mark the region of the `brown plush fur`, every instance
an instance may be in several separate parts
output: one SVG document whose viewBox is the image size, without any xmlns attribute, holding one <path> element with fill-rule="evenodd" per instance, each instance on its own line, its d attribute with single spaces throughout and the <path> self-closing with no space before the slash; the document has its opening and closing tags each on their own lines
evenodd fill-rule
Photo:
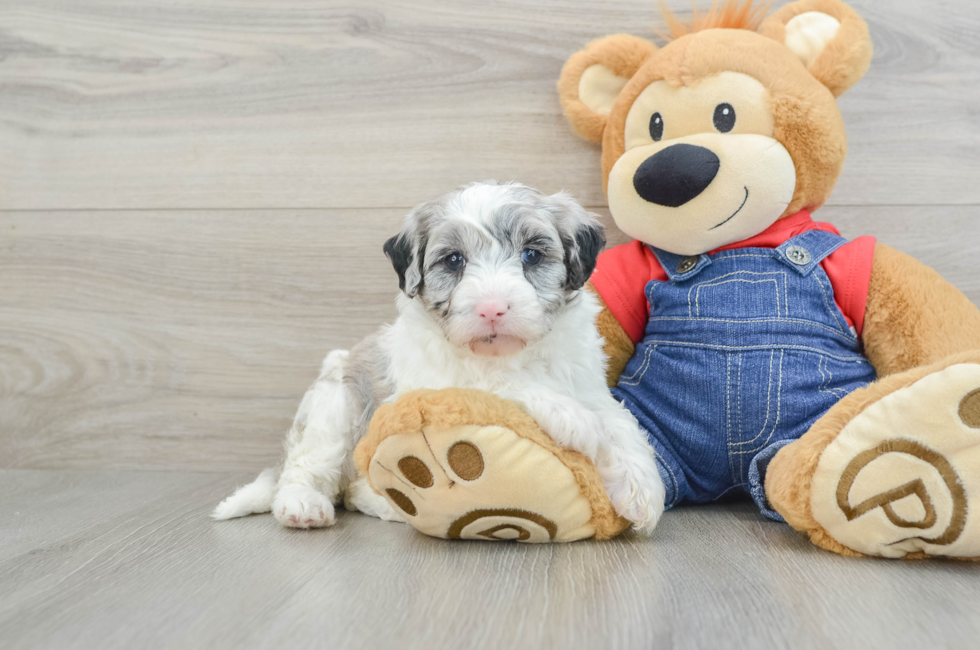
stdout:
<svg viewBox="0 0 980 650">
<path fill-rule="evenodd" d="M 592 284 L 588 283 L 585 288 L 594 293 L 602 306 L 602 310 L 597 318 L 597 328 L 604 341 L 604 351 L 608 359 L 607 366 L 607 385 L 613 387 L 618 384 L 618 380 L 635 350 L 635 346 L 629 336 L 607 306 Z"/>
<path fill-rule="evenodd" d="M 380 443 L 389 436 L 404 433 L 419 432 L 428 427 L 437 427 L 443 430 L 465 425 L 506 427 L 522 438 L 528 439 L 549 451 L 571 470 L 583 494 L 589 501 L 592 511 L 591 524 L 595 530 L 595 539 L 609 539 L 626 529 L 630 523 L 616 514 L 603 487 L 595 466 L 580 453 L 562 448 L 543 432 L 533 419 L 512 403 L 480 390 L 451 388 L 440 390 L 417 390 L 402 395 L 396 402 L 379 407 L 370 424 L 368 432 L 354 450 L 354 460 L 361 474 L 369 477 L 368 466 Z"/>
<path fill-rule="evenodd" d="M 717 0 L 713 1 L 708 12 L 703 14 L 699 13 L 695 2 L 693 19 L 690 24 L 686 24 L 676 18 L 676 16 L 663 0 L 659 0 L 661 14 L 670 31 L 670 37 L 674 39 L 699 31 L 718 28 L 756 30 L 762 22 L 771 4 L 771 0 L 762 4 L 754 6 L 754 0 L 723 0 L 720 4 Z"/>
<path fill-rule="evenodd" d="M 785 42 L 785 26 L 791 19 L 800 14 L 813 11 L 818 11 L 834 17 L 842 24 L 835 37 L 809 67 L 808 71 L 837 97 L 856 83 L 869 69 L 872 57 L 872 47 L 867 25 L 854 10 L 845 4 L 836 0 L 801 0 L 785 6 L 763 22 L 759 29 L 760 33 L 781 43 Z"/>
<path fill-rule="evenodd" d="M 935 362 L 956 353 L 980 348 L 980 310 L 936 272 L 909 256 L 882 244 L 876 244 L 863 336 L 866 355 L 881 377 Z"/>
<path fill-rule="evenodd" d="M 593 111 L 579 99 L 579 84 L 582 74 L 590 67 L 597 64 L 603 65 L 616 75 L 629 79 L 656 50 L 654 45 L 642 39 L 626 34 L 615 34 L 592 42 L 583 50 L 572 56 L 564 66 L 558 82 L 558 90 L 565 114 L 576 133 L 582 138 L 595 142 L 601 142 L 606 123 L 607 116 Z"/>
<path fill-rule="evenodd" d="M 799 440 L 781 449 L 768 466 L 765 488 L 768 500 L 794 529 L 807 533 L 813 543 L 822 548 L 844 555 L 859 556 L 863 555 L 839 543 L 816 521 L 811 512 L 810 499 L 812 479 L 823 450 L 833 441 L 845 425 L 871 405 L 886 395 L 912 384 L 930 374 L 960 363 L 980 363 L 980 351 L 970 351 L 951 355 L 934 363 L 891 375 L 846 396 L 827 413 Z M 922 559 L 926 554 L 911 554 L 902 559 Z"/>
<path fill-rule="evenodd" d="M 836 0 L 806 0 L 816 6 L 833 5 L 842 27 L 810 68 L 825 76 L 833 86 L 825 86 L 822 79 L 807 73 L 799 59 L 781 43 L 785 33 L 778 30 L 794 15 L 779 12 L 765 21 L 765 36 L 745 29 L 713 29 L 690 33 L 657 50 L 651 43 L 642 49 L 636 38 L 619 35 L 596 41 L 569 59 L 558 83 L 567 118 L 575 131 L 596 142 L 596 133 L 602 133 L 602 162 L 604 190 L 612 167 L 625 151 L 625 121 L 631 105 L 648 85 L 662 79 L 676 86 L 690 85 L 725 70 L 743 73 L 758 79 L 769 91 L 775 126 L 773 136 L 785 146 L 795 163 L 797 186 L 783 217 L 823 205 L 833 190 L 847 152 L 844 124 L 834 97 L 843 91 L 845 83 L 853 83 L 863 75 L 870 60 L 871 44 L 864 21 L 852 10 Z M 640 62 L 608 116 L 594 114 L 577 97 L 581 73 L 589 66 L 597 63 L 626 72 L 630 69 L 621 62 L 628 55 L 632 67 Z M 838 43 L 846 38 L 858 38 L 859 44 Z"/>
</svg>

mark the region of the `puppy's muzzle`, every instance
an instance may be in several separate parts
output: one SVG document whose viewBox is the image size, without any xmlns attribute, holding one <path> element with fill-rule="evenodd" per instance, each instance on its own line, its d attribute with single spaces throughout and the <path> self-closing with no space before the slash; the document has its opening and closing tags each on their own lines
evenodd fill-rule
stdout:
<svg viewBox="0 0 980 650">
<path fill-rule="evenodd" d="M 634 174 L 633 185 L 638 195 L 646 201 L 668 207 L 678 207 L 690 201 L 702 193 L 710 184 L 717 174 L 720 164 L 719 158 L 710 150 L 704 147 L 689 144 L 679 143 L 661 150 L 641 163 Z"/>
</svg>

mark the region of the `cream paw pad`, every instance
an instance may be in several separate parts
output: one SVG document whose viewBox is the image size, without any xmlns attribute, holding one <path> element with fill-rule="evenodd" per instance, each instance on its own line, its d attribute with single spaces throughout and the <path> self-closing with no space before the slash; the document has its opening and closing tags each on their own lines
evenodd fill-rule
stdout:
<svg viewBox="0 0 980 650">
<path fill-rule="evenodd" d="M 561 448 L 514 404 L 479 390 L 448 389 L 415 391 L 377 409 L 367 434 L 354 451 L 358 468 L 378 493 L 384 496 L 413 527 L 430 536 L 452 539 L 509 540 L 532 543 L 573 541 L 587 538 L 608 539 L 625 529 L 629 522 L 617 516 L 602 486 L 595 465 L 579 453 Z"/>
<path fill-rule="evenodd" d="M 849 422 L 822 452 L 812 481 L 811 506 L 814 519 L 837 541 L 862 554 L 892 557 L 938 555 L 969 558 L 980 556 L 980 524 L 971 506 L 980 496 L 980 364 L 960 363 L 929 374 L 873 402 Z"/>
</svg>

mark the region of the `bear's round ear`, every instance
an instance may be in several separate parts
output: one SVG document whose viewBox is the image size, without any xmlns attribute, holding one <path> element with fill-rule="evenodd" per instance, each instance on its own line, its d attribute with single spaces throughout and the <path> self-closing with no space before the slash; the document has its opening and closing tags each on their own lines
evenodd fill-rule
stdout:
<svg viewBox="0 0 980 650">
<path fill-rule="evenodd" d="M 858 81 L 869 68 L 872 56 L 872 45 L 866 23 L 854 10 L 839 0 L 799 0 L 785 6 L 764 21 L 758 30 L 761 34 L 782 43 L 797 56 L 812 75 L 832 92 L 836 98 Z"/>
<path fill-rule="evenodd" d="M 565 115 L 574 131 L 583 138 L 595 142 L 601 142 L 607 118 L 618 96 L 630 79 L 656 49 L 652 43 L 627 34 L 617 34 L 594 41 L 572 56 L 564 65 L 558 84 L 558 88 Z"/>
</svg>

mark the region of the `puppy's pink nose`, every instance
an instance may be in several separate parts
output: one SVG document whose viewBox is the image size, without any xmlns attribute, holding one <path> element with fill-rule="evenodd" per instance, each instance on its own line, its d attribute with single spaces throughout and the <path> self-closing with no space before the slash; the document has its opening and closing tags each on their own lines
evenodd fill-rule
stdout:
<svg viewBox="0 0 980 650">
<path fill-rule="evenodd" d="M 484 299 L 478 302 L 475 308 L 476 314 L 482 319 L 490 323 L 494 323 L 506 314 L 509 308 L 507 303 L 503 300 L 494 298 L 495 299 Z"/>
</svg>

